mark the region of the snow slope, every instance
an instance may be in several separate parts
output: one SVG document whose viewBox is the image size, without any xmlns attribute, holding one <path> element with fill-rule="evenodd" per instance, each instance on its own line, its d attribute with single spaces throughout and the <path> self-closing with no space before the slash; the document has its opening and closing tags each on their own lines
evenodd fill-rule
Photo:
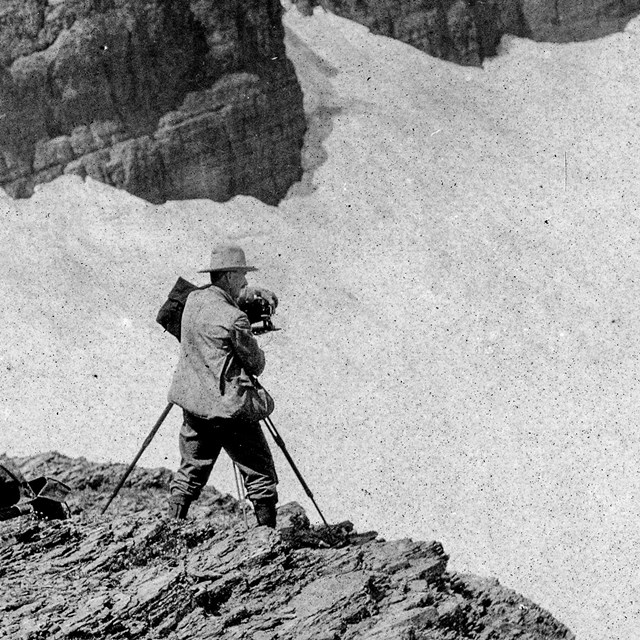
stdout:
<svg viewBox="0 0 640 640">
<path fill-rule="evenodd" d="M 153 322 L 157 310 L 178 274 L 200 283 L 212 242 L 237 239 L 260 269 L 252 281 L 273 288 L 283 301 L 275 320 L 284 330 L 260 337 L 269 361 L 263 380 L 279 402 L 274 419 L 330 520 L 353 519 L 359 529 L 374 528 L 386 536 L 442 540 L 454 567 L 496 577 L 544 606 L 586 640 L 633 639 L 639 623 L 637 552 L 640 546 L 637 416 L 640 288 L 638 154 L 639 22 L 631 22 L 626 32 L 595 42 L 555 46 L 507 38 L 501 55 L 480 69 L 455 67 L 321 11 L 309 19 L 287 13 L 288 49 L 304 87 L 310 123 L 305 153 L 306 175 L 277 209 L 244 197 L 225 204 L 193 201 L 154 206 L 100 184 L 65 177 L 40 189 L 31 200 L 16 202 L 1 196 L 0 254 L 2 309 L 0 447 L 15 456 L 54 448 L 96 460 L 130 461 L 163 407 L 178 345 Z M 174 410 L 141 463 L 176 466 L 179 413 Z M 279 456 L 282 499 L 306 499 Z M 225 491 L 233 490 L 229 465 L 225 461 L 212 480 Z"/>
</svg>

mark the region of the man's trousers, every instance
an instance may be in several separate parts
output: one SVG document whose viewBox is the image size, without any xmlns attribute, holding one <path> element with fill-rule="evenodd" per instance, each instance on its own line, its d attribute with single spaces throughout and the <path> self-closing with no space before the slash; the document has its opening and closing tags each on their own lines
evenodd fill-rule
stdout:
<svg viewBox="0 0 640 640">
<path fill-rule="evenodd" d="M 181 456 L 181 464 L 171 484 L 171 501 L 181 503 L 196 500 L 208 480 L 214 465 L 223 448 L 231 459 L 238 467 L 246 489 L 247 498 L 253 502 L 260 501 L 277 501 L 276 485 L 278 481 L 271 452 L 259 423 L 250 423 L 220 418 L 204 419 L 184 411 L 184 420 L 179 437 L 179 445 Z"/>
</svg>

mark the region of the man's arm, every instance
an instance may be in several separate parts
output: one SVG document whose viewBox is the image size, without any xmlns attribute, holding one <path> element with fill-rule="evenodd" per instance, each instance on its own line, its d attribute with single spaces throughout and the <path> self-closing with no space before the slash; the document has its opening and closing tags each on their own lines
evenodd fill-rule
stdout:
<svg viewBox="0 0 640 640">
<path fill-rule="evenodd" d="M 265 358 L 263 350 L 259 346 L 252 332 L 250 323 L 246 314 L 242 314 L 234 323 L 231 333 L 231 338 L 234 350 L 246 372 L 251 375 L 258 376 L 262 373 L 265 367 Z"/>
</svg>

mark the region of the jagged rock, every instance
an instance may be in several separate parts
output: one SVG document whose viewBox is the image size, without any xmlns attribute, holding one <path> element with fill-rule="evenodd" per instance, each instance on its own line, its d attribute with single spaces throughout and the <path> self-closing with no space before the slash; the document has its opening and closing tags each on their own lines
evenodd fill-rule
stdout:
<svg viewBox="0 0 640 640">
<path fill-rule="evenodd" d="M 406 0 L 399 2 L 395 0 L 297 0 L 303 14 L 308 14 L 308 4 L 320 5 L 336 14 L 364 24 L 374 33 L 398 39 L 436 57 L 466 65 L 480 65 L 486 57 L 495 55 L 502 35 L 510 34 L 542 41 L 563 42 L 596 38 L 622 29 L 630 19 L 640 12 L 640 0 Z"/>
<path fill-rule="evenodd" d="M 13 197 L 29 197 L 36 183 L 45 182 L 65 173 L 92 177 L 159 204 L 169 199 L 206 198 L 223 201 L 237 194 L 253 195 L 268 203 L 277 203 L 301 174 L 301 150 L 305 128 L 301 91 L 292 64 L 286 58 L 279 0 L 6 0 L 0 8 L 0 184 Z"/>
<path fill-rule="evenodd" d="M 223 638 L 229 640 L 360 640 L 449 640 L 453 638 L 483 640 L 572 640 L 571 632 L 539 607 L 493 580 L 447 572 L 447 557 L 440 544 L 404 540 L 384 542 L 371 535 L 365 541 L 343 523 L 341 546 L 305 546 L 300 542 L 322 528 L 311 525 L 298 504 L 281 508 L 284 529 L 277 531 L 253 526 L 246 530 L 238 506 L 214 501 L 183 523 L 163 519 L 157 508 L 167 495 L 158 477 L 167 480 L 166 471 L 137 469 L 130 502 L 119 501 L 108 516 L 98 515 L 96 493 L 103 498 L 120 475 L 121 466 L 95 465 L 82 459 L 72 460 L 58 454 L 13 460 L 26 475 L 56 472 L 74 486 L 83 511 L 69 520 L 46 522 L 34 520 L 8 521 L 0 529 L 0 637 L 39 640 L 109 638 L 113 640 L 166 638 L 182 640 Z M 84 479 L 101 478 L 92 489 Z M 301 537 L 290 530 L 299 528 Z"/>
</svg>

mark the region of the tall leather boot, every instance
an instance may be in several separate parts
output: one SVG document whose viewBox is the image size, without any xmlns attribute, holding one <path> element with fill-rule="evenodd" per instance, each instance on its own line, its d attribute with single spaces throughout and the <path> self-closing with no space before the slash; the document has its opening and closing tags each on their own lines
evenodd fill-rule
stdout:
<svg viewBox="0 0 640 640">
<path fill-rule="evenodd" d="M 188 498 L 178 500 L 170 497 L 169 502 L 168 514 L 171 519 L 180 520 L 186 519 L 189 509 L 191 502 Z"/>
<path fill-rule="evenodd" d="M 254 510 L 258 526 L 266 526 L 272 528 L 276 527 L 276 500 L 257 500 L 254 504 Z"/>
</svg>

